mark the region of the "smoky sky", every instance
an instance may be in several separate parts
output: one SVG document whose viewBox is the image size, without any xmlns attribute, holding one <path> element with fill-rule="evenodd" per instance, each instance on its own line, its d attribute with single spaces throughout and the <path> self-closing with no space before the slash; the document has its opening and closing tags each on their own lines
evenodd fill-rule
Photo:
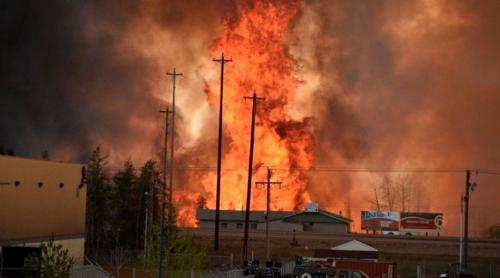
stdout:
<svg viewBox="0 0 500 278">
<path fill-rule="evenodd" d="M 301 115 L 308 118 L 314 136 L 314 163 L 321 166 L 340 167 L 358 166 L 375 167 L 460 167 L 500 169 L 500 50 L 500 1 L 303 1 L 300 12 L 291 25 L 289 50 L 302 86 L 297 94 Z M 185 74 L 178 83 L 178 131 L 180 160 L 191 163 L 214 164 L 217 110 L 209 106 L 205 92 L 206 82 L 217 79 L 219 75 L 208 76 L 203 67 L 212 60 L 210 47 L 221 32 L 223 16 L 237 21 L 239 14 L 232 13 L 236 1 L 97 1 L 57 1 L 2 1 L 1 7 L 0 144 L 23 156 L 39 157 L 42 151 L 47 150 L 52 159 L 85 161 L 90 150 L 99 144 L 119 161 L 130 158 L 144 161 L 158 156 L 163 124 L 159 111 L 169 102 L 171 83 L 164 73 L 174 67 Z M 350 173 L 332 174 L 311 173 L 311 183 L 306 187 L 309 195 L 323 207 L 348 210 L 364 209 L 372 180 Z M 463 188 L 463 175 L 423 175 L 415 178 L 423 186 L 429 209 L 445 212 L 453 225 L 458 222 L 457 201 Z M 473 205 L 472 213 L 480 227 L 499 221 L 498 197 L 500 193 L 500 179 L 489 176 L 478 176 L 482 186 L 472 196 L 481 202 Z M 177 177 L 182 178 L 193 174 L 182 172 Z M 196 185 L 189 185 L 190 191 L 196 191 Z"/>
<path fill-rule="evenodd" d="M 202 54 L 187 47 L 179 48 L 180 37 L 196 35 L 197 25 L 211 28 L 210 22 L 218 22 L 219 18 L 213 15 L 222 7 L 216 1 L 200 9 L 200 1 L 148 1 L 122 1 L 118 4 L 114 1 L 60 1 L 47 2 L 33 1 L 7 1 L 2 3 L 2 40 L 0 51 L 2 56 L 1 75 L 0 144 L 15 151 L 16 155 L 39 157 L 42 151 L 47 150 L 52 159 L 84 161 L 92 148 L 99 144 L 105 144 L 108 149 L 112 146 L 119 152 L 140 142 L 144 142 L 138 151 L 154 156 L 157 140 L 161 133 L 161 117 L 158 110 L 166 105 L 168 83 L 165 73 L 176 65 L 184 70 L 190 70 L 188 59 Z M 149 44 L 137 37 L 138 28 L 155 28 L 171 33 L 172 37 L 164 39 L 164 44 L 158 47 L 173 54 L 160 57 L 142 52 L 139 44 Z M 189 40 L 184 38 L 182 43 L 189 45 Z"/>
<path fill-rule="evenodd" d="M 312 30 L 314 43 L 305 48 L 313 56 L 302 61 L 309 74 L 321 76 L 313 103 L 317 109 L 315 133 L 318 147 L 315 157 L 317 163 L 340 167 L 354 165 L 373 167 L 443 167 L 498 169 L 500 164 L 500 131 L 497 127 L 500 115 L 500 21 L 497 15 L 500 11 L 500 2 L 494 1 L 306 1 L 302 24 L 315 26 Z M 426 199 L 427 209 L 446 212 L 448 231 L 458 231 L 459 199 L 464 187 L 464 173 L 435 175 L 421 174 L 413 177 Z M 325 188 L 310 185 L 311 194 L 323 204 L 335 202 L 337 207 L 346 208 L 344 195 L 347 191 L 355 201 L 350 203 L 357 209 L 366 209 L 370 180 L 355 174 L 340 174 L 329 176 L 329 186 Z M 483 187 L 475 192 L 474 216 L 474 232 L 477 236 L 485 224 L 499 222 L 498 213 L 490 214 L 484 212 L 498 211 L 499 178 L 479 174 Z M 316 181 L 325 180 L 325 175 L 316 175 Z M 308 29 L 298 26 L 297 30 L 301 33 Z"/>
<path fill-rule="evenodd" d="M 3 19 L 3 25 L 1 51 L 2 55 L 1 106 L 1 118 L 0 131 L 2 143 L 7 147 L 13 148 L 18 154 L 28 155 L 45 150 L 49 144 L 56 144 L 57 137 L 65 137 L 72 141 L 81 141 L 87 143 L 86 127 L 82 127 L 82 119 L 78 115 L 81 111 L 79 101 L 68 91 L 73 79 L 78 78 L 82 61 L 78 58 L 85 55 L 84 47 L 78 37 L 78 22 L 75 22 L 75 14 L 70 12 L 69 7 L 62 2 L 57 5 L 36 4 L 22 1 L 10 1 L 2 3 Z M 57 17 L 53 14 L 56 10 L 69 12 L 61 12 Z"/>
</svg>

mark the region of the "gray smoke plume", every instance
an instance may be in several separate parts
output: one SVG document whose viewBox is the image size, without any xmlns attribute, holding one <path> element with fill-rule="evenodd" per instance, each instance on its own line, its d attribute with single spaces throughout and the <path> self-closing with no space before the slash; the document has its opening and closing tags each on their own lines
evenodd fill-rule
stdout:
<svg viewBox="0 0 500 278">
<path fill-rule="evenodd" d="M 498 77 L 500 73 L 500 20 L 497 15 L 500 11 L 500 3 L 496 1 L 404 1 L 400 2 L 380 1 L 305 1 L 303 16 L 294 30 L 302 37 L 309 38 L 312 42 L 298 44 L 298 54 L 308 53 L 301 63 L 306 76 L 320 76 L 312 101 L 317 121 L 315 132 L 317 143 L 316 163 L 336 167 L 364 166 L 369 167 L 391 167 L 500 168 L 500 129 L 496 128 L 500 113 L 500 81 Z M 465 173 L 441 173 L 437 174 L 410 174 L 424 196 L 428 210 L 444 212 L 448 231 L 458 233 L 459 205 L 460 196 L 464 189 Z M 327 206 L 346 208 L 344 195 L 349 194 L 352 199 L 350 203 L 358 210 L 367 209 L 372 185 L 376 183 L 378 174 L 334 173 L 329 175 L 328 189 L 310 184 L 311 195 Z M 500 191 L 498 177 L 478 174 L 479 185 L 472 200 L 473 232 L 477 236 L 487 225 L 499 222 L 497 201 Z M 318 181 L 325 180 L 325 174 L 314 174 Z"/>
</svg>

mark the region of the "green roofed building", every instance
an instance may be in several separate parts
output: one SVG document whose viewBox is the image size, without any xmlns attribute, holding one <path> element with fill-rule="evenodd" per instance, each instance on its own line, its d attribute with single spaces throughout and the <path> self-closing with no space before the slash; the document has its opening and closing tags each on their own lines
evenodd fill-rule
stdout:
<svg viewBox="0 0 500 278">
<path fill-rule="evenodd" d="M 319 209 L 317 204 L 308 203 L 305 207 L 304 211 L 270 211 L 270 227 L 271 231 L 305 232 L 332 233 L 342 234 L 350 232 L 350 224 L 353 220 L 343 217 L 343 216 Z M 243 230 L 245 221 L 245 212 L 241 210 L 220 210 L 220 230 Z M 215 210 L 207 209 L 197 209 L 198 228 L 203 229 L 213 229 L 215 224 Z M 266 224 L 266 211 L 250 211 L 250 230 L 253 231 L 265 230 Z"/>
<path fill-rule="evenodd" d="M 301 224 L 304 230 L 302 231 L 313 232 L 340 233 L 348 233 L 350 230 L 350 224 L 352 220 L 337 214 L 331 213 L 327 211 L 323 210 L 306 210 L 305 211 L 292 214 L 283 218 L 284 223 L 285 222 Z"/>
</svg>

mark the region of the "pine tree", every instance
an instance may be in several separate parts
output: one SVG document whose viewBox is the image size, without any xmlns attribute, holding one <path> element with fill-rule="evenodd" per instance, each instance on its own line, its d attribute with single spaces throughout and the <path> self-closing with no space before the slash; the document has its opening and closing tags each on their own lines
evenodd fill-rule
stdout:
<svg viewBox="0 0 500 278">
<path fill-rule="evenodd" d="M 109 196 L 111 189 L 108 178 L 105 172 L 104 168 L 107 162 L 107 156 L 102 155 L 100 147 L 98 145 L 92 153 L 87 164 L 86 180 L 87 188 L 87 201 L 86 226 L 87 230 L 86 237 L 86 255 L 90 256 L 92 251 L 96 251 L 92 254 L 96 257 L 98 249 L 106 245 L 106 230 L 109 229 L 108 216 L 109 215 L 108 211 Z"/>
<path fill-rule="evenodd" d="M 25 259 L 25 276 L 28 277 L 62 277 L 60 278 L 70 277 L 70 273 L 71 267 L 76 263 L 73 257 L 69 255 L 69 251 L 61 246 L 63 245 L 56 244 L 52 241 L 41 244 L 41 252 L 40 256 L 31 256 Z"/>
<path fill-rule="evenodd" d="M 136 239 L 137 243 L 136 244 L 137 248 L 144 248 L 144 244 L 145 240 L 149 246 L 152 242 L 153 228 L 159 221 L 159 212 L 157 192 L 158 193 L 157 188 L 160 182 L 160 174 L 155 161 L 149 159 L 141 169 L 141 172 L 139 178 L 139 185 L 135 194 L 140 197 L 140 207 L 138 208 L 140 212 L 137 218 L 136 229 L 137 227 L 138 233 Z M 146 211 L 147 213 L 147 231 L 145 231 L 146 217 Z"/>
<path fill-rule="evenodd" d="M 124 163 L 124 168 L 116 173 L 113 178 L 114 186 L 111 201 L 111 205 L 113 213 L 112 234 L 115 239 L 115 248 L 135 248 L 136 239 L 139 232 L 136 226 L 137 220 L 140 216 L 141 212 L 140 207 L 141 194 L 138 194 L 138 180 L 132 163 L 130 160 Z"/>
</svg>

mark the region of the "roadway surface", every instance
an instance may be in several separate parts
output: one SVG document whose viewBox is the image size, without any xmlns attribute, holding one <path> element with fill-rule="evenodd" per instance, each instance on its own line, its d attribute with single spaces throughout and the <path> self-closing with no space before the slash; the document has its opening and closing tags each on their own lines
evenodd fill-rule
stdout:
<svg viewBox="0 0 500 278">
<path fill-rule="evenodd" d="M 323 248 L 329 248 L 356 239 L 376 248 L 383 253 L 433 255 L 458 256 L 460 246 L 458 237 L 404 236 L 377 235 L 359 234 L 354 233 L 348 234 L 337 234 L 310 232 L 296 232 L 295 237 L 299 244 L 299 247 L 309 250 Z M 469 255 L 473 257 L 491 257 L 500 258 L 500 240 L 476 239 L 469 239 Z M 290 248 L 293 237 L 293 233 L 287 232 L 279 232 L 275 231 L 271 233 L 271 242 L 274 248 Z M 243 229 L 239 230 L 220 230 L 221 243 L 241 245 L 243 236 Z M 265 231 L 250 231 L 250 245 L 258 249 L 265 248 Z M 209 241 L 213 240 L 213 230 L 207 229 L 196 228 L 194 229 L 189 229 L 196 237 L 202 240 Z"/>
</svg>

